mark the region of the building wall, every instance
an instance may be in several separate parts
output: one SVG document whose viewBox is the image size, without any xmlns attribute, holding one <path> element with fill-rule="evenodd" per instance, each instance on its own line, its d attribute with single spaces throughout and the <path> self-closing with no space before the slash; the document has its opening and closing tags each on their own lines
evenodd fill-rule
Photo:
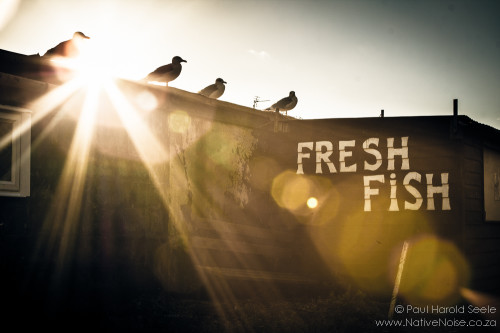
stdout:
<svg viewBox="0 0 500 333">
<path fill-rule="evenodd" d="M 70 112 L 75 110 L 58 108 L 32 127 L 32 150 L 31 195 L 26 198 L 0 198 L 2 283 L 2 292 L 12 311 L 20 308 L 38 318 L 78 313 L 82 315 L 107 311 L 118 302 L 126 302 L 140 294 L 158 290 L 159 284 L 153 272 L 158 260 L 156 250 L 168 243 L 168 212 L 150 179 L 148 172 L 137 158 L 130 142 L 122 129 L 99 128 L 94 134 L 97 138 L 107 134 L 105 146 L 113 146 L 114 152 L 127 151 L 127 158 L 103 153 L 98 144 L 93 144 L 85 155 L 85 146 L 76 143 L 77 124 Z"/>
<path fill-rule="evenodd" d="M 200 95 L 121 82 L 122 97 L 100 95 L 92 108 L 91 90 L 80 89 L 56 103 L 51 98 L 61 91 L 57 86 L 47 93 L 16 99 L 16 103 L 32 109 L 31 176 L 31 196 L 24 198 L 0 198 L 2 279 L 3 294 L 14 309 L 27 303 L 26 311 L 50 317 L 66 314 L 105 313 L 118 304 L 129 304 L 143 295 L 167 293 L 190 295 L 208 293 L 217 298 L 255 295 L 255 288 L 260 288 L 257 294 L 274 297 L 291 286 L 311 286 L 312 282 L 301 264 L 300 252 L 306 250 L 307 240 L 296 238 L 298 224 L 282 218 L 287 215 L 269 202 L 269 195 L 261 177 L 252 180 L 251 163 L 263 144 L 254 130 L 256 125 L 269 124 L 269 118 L 247 109 L 235 118 L 239 107 L 226 103 L 215 103 Z M 147 93 L 158 102 L 156 109 L 143 110 L 134 102 L 140 93 Z M 10 87 L 14 93 L 24 85 L 20 84 Z M 254 189 L 254 181 L 261 182 L 261 189 Z"/>
<path fill-rule="evenodd" d="M 62 310 L 107 311 L 114 303 L 163 292 L 193 295 L 202 291 L 219 300 L 252 295 L 272 300 L 287 293 L 309 294 L 319 286 L 349 285 L 383 297 L 391 294 L 404 242 L 410 243 L 401 288 L 401 295 L 410 303 L 448 302 L 458 298 L 461 286 L 477 286 L 479 281 L 492 282 L 497 275 L 488 268 L 497 255 L 498 225 L 483 222 L 482 141 L 466 133 L 461 137 L 451 136 L 452 117 L 434 117 L 304 120 L 293 120 L 170 88 L 159 88 L 118 81 L 119 92 L 100 96 L 92 109 L 90 94 L 83 89 L 55 104 L 39 96 L 51 96 L 60 89 L 46 86 L 50 93 L 22 94 L 23 82 L 11 77 L 3 83 L 12 93 L 1 98 L 33 110 L 31 196 L 26 198 L 0 198 L 2 285 L 9 301 L 21 305 L 28 299 L 32 310 L 43 308 L 55 314 Z M 145 96 L 155 101 L 155 108 L 143 108 L 139 101 Z"/>
<path fill-rule="evenodd" d="M 484 190 L 484 203 L 486 216 L 485 217 L 486 221 L 500 221 L 500 193 L 499 184 L 500 162 L 500 157 L 498 152 L 487 147 L 486 146 L 483 150 Z"/>
<path fill-rule="evenodd" d="M 500 225 L 491 209 L 494 209 L 494 192 L 492 175 L 494 170 L 494 161 L 498 154 L 498 147 L 494 149 L 477 140 L 468 140 L 464 146 L 463 162 L 464 166 L 464 189 L 465 203 L 464 207 L 465 221 L 465 230 L 464 234 L 465 244 L 465 249 L 473 274 L 473 287 L 481 290 L 498 293 L 499 289 L 497 283 L 500 276 L 500 269 L 494 264 L 500 260 L 500 248 L 498 240 L 500 233 Z"/>
<path fill-rule="evenodd" d="M 456 278 L 458 282 L 447 296 L 456 297 L 461 283 L 467 283 L 467 273 L 461 239 L 463 231 L 461 186 L 460 143 L 450 139 L 450 117 L 445 117 L 407 119 L 403 118 L 340 119 L 290 122 L 288 158 L 286 162 L 290 170 L 303 172 L 300 176 L 311 181 L 313 190 L 305 197 L 314 196 L 319 199 L 319 207 L 309 211 L 305 223 L 316 224 L 310 227 L 311 237 L 331 270 L 343 276 L 369 292 L 388 295 L 393 287 L 402 247 L 405 241 L 410 243 L 401 289 L 402 294 L 413 301 L 423 302 L 440 288 L 444 280 Z M 435 273 L 441 269 L 438 259 L 442 256 L 451 262 L 456 272 L 454 278 L 449 271 L 440 276 Z M 324 159 L 324 153 L 334 169 L 330 169 Z M 420 288 L 427 284 L 425 294 Z M 423 266 L 428 272 L 422 275 Z M 331 154 L 327 151 L 331 144 Z"/>
</svg>

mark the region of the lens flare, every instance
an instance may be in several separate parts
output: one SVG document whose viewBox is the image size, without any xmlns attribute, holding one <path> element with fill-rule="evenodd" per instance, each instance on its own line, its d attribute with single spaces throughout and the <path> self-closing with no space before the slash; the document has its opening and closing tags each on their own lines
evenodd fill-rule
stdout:
<svg viewBox="0 0 500 333">
<path fill-rule="evenodd" d="M 271 190 L 271 194 L 276 203 L 281 207 L 286 208 L 296 216 L 299 222 L 309 225 L 322 225 L 331 222 L 337 216 L 339 201 L 338 193 L 329 180 L 322 177 L 297 174 L 291 170 L 285 170 L 272 179 Z"/>
<path fill-rule="evenodd" d="M 71 145 L 59 184 L 55 195 L 55 199 L 58 203 L 50 212 L 44 227 L 49 229 L 49 247 L 57 248 L 59 273 L 63 268 L 76 250 L 75 245 L 75 240 L 78 236 L 77 230 L 78 230 L 84 190 L 87 173 L 89 156 L 91 148 L 94 125 L 96 115 L 99 90 L 89 87 L 81 112 L 79 120 Z"/>
<path fill-rule="evenodd" d="M 191 118 L 187 112 L 180 110 L 179 110 L 172 112 L 169 116 L 169 130 L 176 133 L 186 133 L 188 130 L 190 126 L 191 122 Z"/>
<path fill-rule="evenodd" d="M 299 175 L 289 169 L 279 175 L 273 180 L 271 192 L 274 199 L 278 205 L 291 211 L 295 211 L 305 206 L 310 196 L 311 188 L 311 184 L 305 176 Z"/>
<path fill-rule="evenodd" d="M 459 301 L 461 289 L 468 286 L 470 275 L 470 271 L 468 263 L 462 254 L 452 242 L 441 239 L 433 235 L 426 235 L 410 242 L 410 246 L 401 285 L 401 293 L 408 302 L 415 305 L 424 305 L 428 304 L 441 305 L 452 305 Z"/>
<path fill-rule="evenodd" d="M 368 223 L 364 223 L 364 217 L 361 213 L 357 215 L 350 216 L 348 220 L 343 220 L 340 228 L 336 228 L 339 238 L 337 239 L 335 252 L 348 273 L 352 278 L 366 288 L 376 290 L 380 288 L 379 281 L 385 280 L 384 277 L 387 267 L 386 262 L 387 258 L 384 254 L 387 250 L 387 246 L 386 242 L 387 232 L 386 227 L 381 219 L 375 219 Z M 366 280 L 371 280 L 370 284 Z"/>
<path fill-rule="evenodd" d="M 307 201 L 307 206 L 311 209 L 313 209 L 317 207 L 318 205 L 318 200 L 314 197 L 310 197 Z"/>
<path fill-rule="evenodd" d="M 339 212 L 340 198 L 341 200 L 339 192 L 333 187 L 328 190 L 326 189 L 320 191 L 314 198 L 321 198 L 315 202 L 319 205 L 311 219 L 311 225 L 326 225 L 334 222 Z"/>
<path fill-rule="evenodd" d="M 138 105 L 142 110 L 147 111 L 151 111 L 157 108 L 158 106 L 158 101 L 156 97 L 150 92 L 145 90 L 140 92 L 136 95 L 135 100 Z"/>
</svg>

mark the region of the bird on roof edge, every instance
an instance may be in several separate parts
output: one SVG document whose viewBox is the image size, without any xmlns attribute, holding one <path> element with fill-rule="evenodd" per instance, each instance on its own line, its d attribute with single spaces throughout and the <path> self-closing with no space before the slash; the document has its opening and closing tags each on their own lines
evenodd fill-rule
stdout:
<svg viewBox="0 0 500 333">
<path fill-rule="evenodd" d="M 290 91 L 289 96 L 281 99 L 270 107 L 264 110 L 269 111 L 274 111 L 276 112 L 285 111 L 285 113 L 295 107 L 298 101 L 294 91 Z"/>
<path fill-rule="evenodd" d="M 221 78 L 217 78 L 214 84 L 212 84 L 204 88 L 198 92 L 200 94 L 207 97 L 215 99 L 219 98 L 224 93 L 225 89 L 225 84 L 228 83 Z"/>
<path fill-rule="evenodd" d="M 168 83 L 176 79 L 180 74 L 182 70 L 182 62 L 188 62 L 179 56 L 174 56 L 171 63 L 163 66 L 159 67 L 152 72 L 147 75 L 142 81 L 151 82 L 149 81 L 164 82 L 168 85 Z"/>
<path fill-rule="evenodd" d="M 77 57 L 80 53 L 83 41 L 91 38 L 79 31 L 78 31 L 73 34 L 72 39 L 61 42 L 54 47 L 46 51 L 43 57 L 52 57 L 56 56 L 73 58 Z"/>
</svg>

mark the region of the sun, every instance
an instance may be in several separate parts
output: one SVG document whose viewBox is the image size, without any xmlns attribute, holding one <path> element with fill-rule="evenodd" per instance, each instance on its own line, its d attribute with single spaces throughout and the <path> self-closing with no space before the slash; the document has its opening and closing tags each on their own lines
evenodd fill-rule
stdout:
<svg viewBox="0 0 500 333">
<path fill-rule="evenodd" d="M 51 62 L 60 69 L 59 74 L 59 80 L 66 81 L 69 79 L 76 79 L 83 86 L 94 85 L 103 86 L 117 75 L 113 72 L 113 67 L 109 58 L 105 55 L 106 53 L 99 49 L 97 45 L 92 43 L 91 41 L 86 40 L 78 43 L 79 53 L 76 57 L 55 57 L 51 58 Z"/>
</svg>

